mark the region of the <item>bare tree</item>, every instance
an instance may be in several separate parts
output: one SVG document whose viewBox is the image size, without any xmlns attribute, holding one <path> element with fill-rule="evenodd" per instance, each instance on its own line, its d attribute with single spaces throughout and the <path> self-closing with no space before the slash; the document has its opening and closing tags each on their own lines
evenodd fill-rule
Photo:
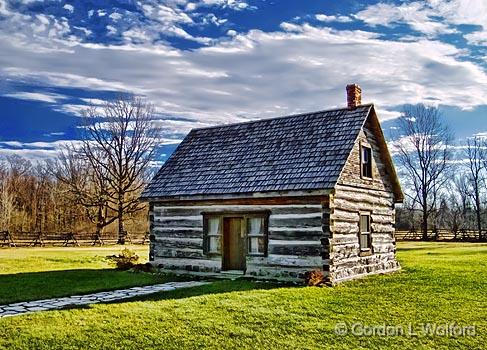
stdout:
<svg viewBox="0 0 487 350">
<path fill-rule="evenodd" d="M 138 198 L 145 184 L 145 176 L 150 162 L 153 158 L 158 141 L 159 131 L 154 122 L 154 110 L 153 106 L 136 97 L 122 97 L 106 103 L 103 108 L 91 107 L 84 114 L 84 127 L 83 142 L 80 151 L 90 163 L 93 169 L 104 173 L 105 178 L 108 183 L 107 200 L 107 207 L 116 212 L 118 223 L 118 244 L 124 244 L 126 233 L 124 229 L 124 215 L 136 212 L 145 207 L 139 202 Z"/>
<path fill-rule="evenodd" d="M 56 178 L 67 186 L 67 190 L 73 198 L 73 201 L 83 207 L 89 220 L 96 226 L 96 235 L 99 236 L 104 228 L 116 220 L 117 216 L 108 217 L 108 197 L 109 187 L 107 170 L 103 167 L 94 168 L 93 163 L 87 159 L 83 152 L 72 145 L 68 145 L 62 149 L 57 159 L 49 166 Z M 99 157 L 103 156 L 100 153 Z"/>
<path fill-rule="evenodd" d="M 462 173 L 458 173 L 453 179 L 453 185 L 449 189 L 451 195 L 451 199 L 452 205 L 457 207 L 461 213 L 460 217 L 461 223 L 461 228 L 465 229 L 469 227 L 469 210 L 470 206 L 469 187 L 467 178 Z"/>
<path fill-rule="evenodd" d="M 7 172 L 2 169 L 0 179 L 0 231 L 10 231 L 10 226 L 11 220 L 14 208 L 14 197 L 13 192 L 9 185 L 8 181 Z"/>
<path fill-rule="evenodd" d="M 452 135 L 448 127 L 442 122 L 440 113 L 437 108 L 420 105 L 404 107 L 403 115 L 399 118 L 400 139 L 395 144 L 398 160 L 403 169 L 404 174 L 412 188 L 412 193 L 406 193 L 420 208 L 422 219 L 421 226 L 423 239 L 428 239 L 428 220 L 430 216 L 436 209 L 436 200 L 439 190 L 447 179 L 445 175 L 451 154 L 449 146 L 452 140 Z"/>
<path fill-rule="evenodd" d="M 468 161 L 467 166 L 467 176 L 469 187 L 469 196 L 471 197 L 474 208 L 476 220 L 476 226 L 479 236 L 479 240 L 482 240 L 482 205 L 481 200 L 485 186 L 485 178 L 483 166 L 483 161 L 485 157 L 484 152 L 485 154 L 483 142 L 477 137 L 467 139 L 467 145 L 465 151 L 465 155 Z"/>
</svg>

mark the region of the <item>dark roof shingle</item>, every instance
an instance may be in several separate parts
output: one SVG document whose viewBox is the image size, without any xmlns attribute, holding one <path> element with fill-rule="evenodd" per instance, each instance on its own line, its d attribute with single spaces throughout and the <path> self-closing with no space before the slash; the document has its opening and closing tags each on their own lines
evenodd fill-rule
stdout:
<svg viewBox="0 0 487 350">
<path fill-rule="evenodd" d="M 372 107 L 371 105 L 363 105 L 353 110 L 343 109 L 317 112 L 200 129 L 194 129 L 190 132 L 148 185 L 142 194 L 142 198 L 201 195 L 238 194 L 243 193 L 277 191 L 328 189 L 334 186 L 358 135 Z"/>
</svg>

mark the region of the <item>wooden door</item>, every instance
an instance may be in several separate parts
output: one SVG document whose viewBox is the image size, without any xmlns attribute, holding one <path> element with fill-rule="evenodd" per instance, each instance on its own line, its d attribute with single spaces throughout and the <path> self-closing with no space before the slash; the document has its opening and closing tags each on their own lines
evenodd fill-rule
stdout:
<svg viewBox="0 0 487 350">
<path fill-rule="evenodd" d="M 245 262 L 246 252 L 245 235 L 242 226 L 243 218 L 235 217 L 224 218 L 223 243 L 223 259 L 222 266 L 223 270 L 245 270 Z"/>
</svg>

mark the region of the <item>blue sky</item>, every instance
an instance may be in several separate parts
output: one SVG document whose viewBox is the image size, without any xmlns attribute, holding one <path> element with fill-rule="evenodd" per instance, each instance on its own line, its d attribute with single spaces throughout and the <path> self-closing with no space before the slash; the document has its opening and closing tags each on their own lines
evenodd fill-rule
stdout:
<svg viewBox="0 0 487 350">
<path fill-rule="evenodd" d="M 158 123 L 164 128 L 163 153 L 168 155 L 191 128 L 345 106 L 345 85 L 353 82 L 362 85 L 364 102 L 376 102 L 386 135 L 394 126 L 394 120 L 404 104 L 421 102 L 439 106 L 460 141 L 473 135 L 487 135 L 487 4 L 486 0 L 372 1 L 268 1 L 222 0 L 114 1 L 72 1 L 0 0 L 0 155 L 13 153 L 36 159 L 55 155 L 60 146 L 77 138 L 81 112 L 89 104 L 98 104 L 123 92 L 130 92 L 143 96 L 156 105 Z"/>
</svg>

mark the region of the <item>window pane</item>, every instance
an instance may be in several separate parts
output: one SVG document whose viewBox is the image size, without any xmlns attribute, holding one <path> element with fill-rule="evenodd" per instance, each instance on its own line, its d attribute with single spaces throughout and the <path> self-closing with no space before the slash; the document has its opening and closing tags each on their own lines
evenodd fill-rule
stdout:
<svg viewBox="0 0 487 350">
<path fill-rule="evenodd" d="M 360 218 L 360 231 L 363 232 L 370 232 L 369 221 L 369 215 L 361 215 Z"/>
<path fill-rule="evenodd" d="M 360 245 L 361 249 L 368 249 L 369 247 L 369 235 L 367 234 L 361 234 L 360 237 Z"/>
<path fill-rule="evenodd" d="M 362 159 L 363 163 L 367 163 L 369 159 L 369 152 L 368 154 L 369 149 L 366 147 L 362 147 Z"/>
<path fill-rule="evenodd" d="M 371 148 L 363 146 L 362 147 L 362 176 L 368 177 L 372 177 L 372 165 Z"/>
<path fill-rule="evenodd" d="M 250 237 L 249 240 L 249 252 L 252 253 L 258 253 L 258 237 Z"/>
<path fill-rule="evenodd" d="M 219 232 L 220 219 L 218 218 L 209 218 L 208 221 L 208 234 L 218 234 Z"/>
<path fill-rule="evenodd" d="M 259 234 L 263 234 L 264 222 L 263 218 L 258 218 L 249 218 L 248 221 L 248 234 L 251 235 Z"/>
<path fill-rule="evenodd" d="M 263 237 L 259 237 L 261 238 L 258 238 L 258 245 L 259 253 L 260 253 L 264 254 L 265 250 L 264 238 Z"/>
<path fill-rule="evenodd" d="M 262 237 L 249 237 L 249 253 L 258 254 L 263 254 L 264 252 L 265 247 L 264 242 L 264 238 Z"/>
<path fill-rule="evenodd" d="M 222 236 L 210 236 L 209 239 L 209 251 L 213 253 L 219 253 L 221 249 L 220 238 Z"/>
</svg>

